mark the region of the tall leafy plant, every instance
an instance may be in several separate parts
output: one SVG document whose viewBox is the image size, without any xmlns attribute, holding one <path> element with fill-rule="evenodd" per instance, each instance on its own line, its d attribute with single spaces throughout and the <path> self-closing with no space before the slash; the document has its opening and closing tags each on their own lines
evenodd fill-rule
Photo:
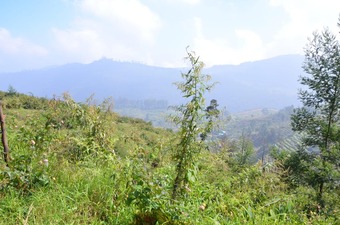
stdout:
<svg viewBox="0 0 340 225">
<path fill-rule="evenodd" d="M 204 148 L 203 144 L 207 133 L 212 130 L 211 116 L 217 116 L 217 103 L 215 99 L 211 104 L 211 107 L 205 108 L 205 100 L 204 95 L 206 91 L 210 91 L 214 85 L 208 82 L 212 78 L 208 75 L 202 74 L 204 63 L 199 60 L 199 57 L 196 57 L 194 52 L 189 52 L 187 48 L 187 56 L 185 59 L 189 61 L 191 67 L 187 73 L 182 73 L 183 82 L 176 83 L 177 88 L 180 90 L 184 98 L 188 100 L 188 102 L 175 108 L 177 115 L 172 117 L 172 119 L 179 127 L 179 141 L 174 156 L 176 163 L 176 175 L 173 186 L 172 199 L 175 200 L 187 187 L 190 181 L 194 180 L 195 163 L 199 154 L 200 150 Z M 210 119 L 207 122 L 206 119 Z"/>
</svg>

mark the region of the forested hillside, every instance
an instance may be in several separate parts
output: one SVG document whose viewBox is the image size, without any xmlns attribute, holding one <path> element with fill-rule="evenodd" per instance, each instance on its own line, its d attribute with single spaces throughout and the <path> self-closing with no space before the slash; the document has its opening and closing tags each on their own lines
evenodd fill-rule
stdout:
<svg viewBox="0 0 340 225">
<path fill-rule="evenodd" d="M 273 159 L 271 164 L 264 164 L 252 158 L 253 150 L 252 144 L 243 138 L 218 147 L 220 151 L 210 151 L 216 146 L 214 141 L 205 138 L 209 132 L 214 132 L 212 119 L 217 111 L 218 104 L 212 100 L 207 107 L 195 98 L 185 106 L 179 107 L 188 117 L 186 122 L 179 117 L 173 117 L 181 127 L 178 133 L 168 129 L 156 128 L 143 120 L 120 116 L 112 111 L 112 99 L 107 99 L 100 103 L 93 101 L 93 97 L 89 97 L 86 103 L 77 103 L 67 94 L 52 99 L 38 98 L 17 93 L 13 87 L 7 92 L 1 92 L 0 97 L 5 115 L 6 132 L 10 149 L 10 157 L 7 163 L 0 162 L 0 223 L 5 224 L 310 224 L 339 224 L 339 189 L 326 189 L 323 198 L 326 204 L 321 206 L 315 196 L 315 188 L 292 182 L 288 177 L 289 152 L 275 150 L 272 155 Z M 187 85 L 192 81 L 191 76 L 197 76 L 197 82 L 204 84 L 199 76 L 199 70 L 195 69 L 197 74 L 185 73 Z M 202 118 L 208 126 L 202 129 L 192 122 L 192 118 Z M 188 167 L 179 167 L 181 160 L 189 155 L 191 159 L 185 162 Z M 287 114 L 284 110 L 277 119 L 285 121 Z M 192 95 L 191 89 L 185 86 L 178 86 Z M 261 115 L 271 115 L 271 111 L 262 111 Z M 199 110 L 206 113 L 200 117 Z M 198 141 L 196 133 L 201 137 Z"/>
<path fill-rule="evenodd" d="M 250 1 L 204 0 L 57 0 L 24 1 L 2 0 L 0 7 L 0 225 L 241 225 L 340 225 L 340 0 L 254 0 Z"/>
<path fill-rule="evenodd" d="M 275 147 L 281 150 L 294 150 L 300 142 L 300 135 L 292 131 L 290 117 L 294 110 L 294 106 L 288 106 L 279 110 L 266 108 L 249 110 L 236 113 L 231 113 L 224 109 L 223 109 L 218 121 L 218 125 L 213 134 L 214 138 L 218 139 L 221 141 L 231 141 L 240 139 L 242 137 L 247 138 L 254 146 L 257 153 L 257 158 L 268 155 L 271 148 Z M 113 110 L 119 113 L 119 114 L 141 119 L 152 123 L 155 127 L 174 128 L 168 119 L 172 112 L 170 109 L 144 109 L 132 107 L 127 108 L 115 109 Z"/>
</svg>

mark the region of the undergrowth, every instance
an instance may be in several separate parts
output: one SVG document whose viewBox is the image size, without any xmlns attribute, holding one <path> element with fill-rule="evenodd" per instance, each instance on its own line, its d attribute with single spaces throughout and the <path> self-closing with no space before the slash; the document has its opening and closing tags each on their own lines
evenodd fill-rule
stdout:
<svg viewBox="0 0 340 225">
<path fill-rule="evenodd" d="M 118 116 L 109 109 L 109 100 L 98 106 L 90 103 L 78 104 L 67 95 L 60 99 L 41 102 L 49 107 L 39 107 L 39 102 L 34 103 L 38 109 L 7 108 L 5 112 L 11 159 L 8 168 L 3 161 L 0 165 L 0 224 L 188 224 L 339 224 L 339 190 L 334 189 L 325 193 L 324 198 L 327 204 L 321 209 L 315 197 L 315 190 L 306 186 L 292 186 L 283 179 L 287 174 L 279 160 L 264 168 L 261 163 L 240 165 L 230 162 L 228 152 L 212 153 L 205 149 L 198 153 L 194 167 L 190 167 L 188 180 L 179 199 L 172 199 L 172 192 L 177 168 L 172 158 L 174 149 L 178 145 L 174 140 L 175 132 L 154 127 L 150 124 L 141 120 Z"/>
</svg>

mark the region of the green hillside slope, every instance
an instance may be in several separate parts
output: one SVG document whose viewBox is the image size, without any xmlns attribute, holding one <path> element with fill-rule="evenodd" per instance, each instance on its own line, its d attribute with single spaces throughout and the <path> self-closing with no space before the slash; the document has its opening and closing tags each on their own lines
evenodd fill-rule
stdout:
<svg viewBox="0 0 340 225">
<path fill-rule="evenodd" d="M 60 98 L 47 99 L 19 94 L 14 92 L 0 92 L 0 99 L 3 103 L 11 159 L 8 166 L 0 160 L 0 224 L 335 224 L 339 223 L 339 190 L 330 190 L 325 194 L 326 208 L 320 209 L 313 197 L 314 189 L 302 186 L 293 187 L 283 179 L 286 173 L 281 166 L 282 161 L 275 161 L 271 166 L 263 167 L 260 163 L 241 166 L 229 163 L 228 154 L 224 152 L 215 154 L 205 150 L 200 153 L 198 162 L 186 176 L 188 183 L 183 198 L 173 201 L 171 195 L 175 171 L 173 153 L 178 141 L 176 132 L 154 127 L 149 123 L 139 119 L 124 117 L 112 112 L 112 102 L 108 99 L 101 103 L 95 103 L 91 97 L 86 103 L 77 103 L 67 94 Z"/>
</svg>

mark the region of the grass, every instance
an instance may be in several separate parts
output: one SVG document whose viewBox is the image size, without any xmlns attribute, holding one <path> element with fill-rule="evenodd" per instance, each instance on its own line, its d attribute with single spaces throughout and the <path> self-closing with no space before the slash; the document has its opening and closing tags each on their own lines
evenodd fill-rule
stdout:
<svg viewBox="0 0 340 225">
<path fill-rule="evenodd" d="M 0 224 L 137 224 L 284 224 L 339 224 L 339 190 L 329 188 L 325 194 L 326 208 L 320 211 L 314 198 L 315 194 L 313 189 L 301 186 L 293 189 L 280 178 L 285 174 L 275 162 L 263 172 L 261 164 L 240 166 L 234 169 L 228 162 L 228 155 L 216 154 L 202 150 L 185 192 L 179 201 L 171 201 L 171 195 L 175 170 L 172 155 L 176 136 L 174 132 L 153 127 L 150 123 L 117 115 L 105 117 L 92 110 L 90 114 L 86 111 L 78 122 L 72 117 L 65 113 L 60 128 L 50 128 L 44 115 L 51 112 L 56 119 L 53 123 L 58 123 L 58 112 L 64 113 L 64 110 L 47 111 L 14 109 L 6 110 L 9 143 L 11 150 L 12 161 L 9 168 L 5 167 L 4 162 L 0 162 Z M 73 127 L 66 127 L 67 119 L 72 119 Z M 97 129 L 94 133 L 89 132 L 95 125 Z M 103 141 L 103 147 L 93 140 Z M 48 159 L 48 167 L 43 163 L 43 159 Z M 36 140 L 36 145 L 29 144 L 32 139 Z"/>
<path fill-rule="evenodd" d="M 170 196 L 171 189 L 164 176 L 171 176 L 171 168 L 162 167 L 155 170 L 153 174 L 142 178 L 145 182 L 138 187 L 138 178 L 135 174 L 140 172 L 141 165 L 136 165 L 139 161 L 128 159 L 113 159 L 108 162 L 95 162 L 72 163 L 65 161 L 53 161 L 50 170 L 51 181 L 48 186 L 35 188 L 28 193 L 24 194 L 13 188 L 1 193 L 0 204 L 0 224 L 149 224 L 147 223 L 137 223 L 136 218 L 145 220 L 146 215 L 164 219 L 165 224 L 309 224 L 336 224 L 337 220 L 335 215 L 327 217 L 314 211 L 309 216 L 302 211 L 304 203 L 310 202 L 307 196 L 288 192 L 285 185 L 272 173 L 261 174 L 260 168 L 256 167 L 245 169 L 239 173 L 231 173 L 227 167 L 221 171 L 218 164 L 212 165 L 207 161 L 203 161 L 196 181 L 190 187 L 190 192 L 186 193 L 185 201 L 173 204 L 166 196 Z M 134 191 L 151 184 L 151 180 L 155 183 L 150 186 L 154 192 L 148 197 L 146 205 L 126 204 L 128 196 Z M 161 188 L 165 192 L 164 196 L 160 195 L 156 183 L 161 180 L 163 185 L 168 185 Z M 204 210 L 199 210 L 203 202 L 206 206 Z M 206 154 L 203 158 L 209 158 Z"/>
</svg>

